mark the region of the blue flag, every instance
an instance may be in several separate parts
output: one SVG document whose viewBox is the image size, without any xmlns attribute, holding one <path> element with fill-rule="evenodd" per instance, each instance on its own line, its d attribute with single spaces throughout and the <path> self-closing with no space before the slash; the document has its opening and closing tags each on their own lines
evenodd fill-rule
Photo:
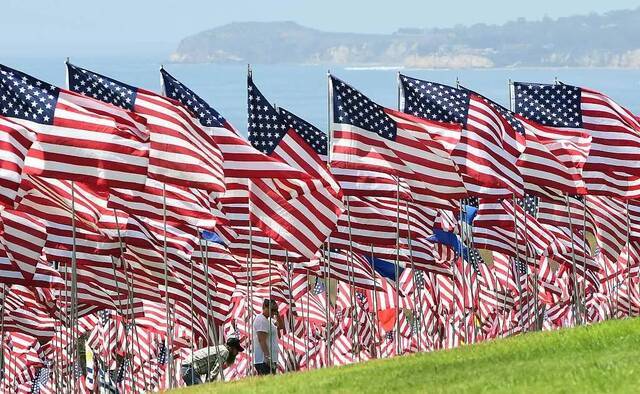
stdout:
<svg viewBox="0 0 640 394">
<path fill-rule="evenodd" d="M 364 256 L 367 261 L 371 264 L 376 272 L 382 276 L 390 279 L 396 281 L 395 272 L 395 263 L 380 259 L 376 258 L 372 258 L 371 256 Z M 401 267 L 397 268 L 400 275 L 404 269 Z"/>
<path fill-rule="evenodd" d="M 223 241 L 217 233 L 211 231 L 203 230 L 201 233 L 201 237 L 206 240 L 212 242 L 222 245 L 225 245 Z"/>
</svg>

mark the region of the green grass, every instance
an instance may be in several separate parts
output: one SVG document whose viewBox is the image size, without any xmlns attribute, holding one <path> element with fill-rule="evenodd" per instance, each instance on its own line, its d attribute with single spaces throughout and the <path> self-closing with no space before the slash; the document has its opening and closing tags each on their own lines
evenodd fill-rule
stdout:
<svg viewBox="0 0 640 394">
<path fill-rule="evenodd" d="M 376 360 L 355 365 L 260 378 L 251 378 L 233 382 L 208 384 L 175 391 L 183 394 L 212 392 L 219 393 L 295 393 L 360 392 L 373 393 L 402 392 L 457 393 L 462 392 L 513 393 L 550 393 L 640 392 L 640 319 L 607 322 L 591 326 L 553 332 L 542 332 L 460 348 L 449 351 L 411 355 L 384 360 Z"/>
</svg>

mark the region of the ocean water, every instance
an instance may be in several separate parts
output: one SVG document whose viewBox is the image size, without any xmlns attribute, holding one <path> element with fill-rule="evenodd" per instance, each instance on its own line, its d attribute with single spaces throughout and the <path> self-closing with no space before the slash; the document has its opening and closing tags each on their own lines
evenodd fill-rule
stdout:
<svg viewBox="0 0 640 394">
<path fill-rule="evenodd" d="M 635 113 L 640 114 L 640 70 L 612 69 L 546 68 L 439 70 L 412 69 L 389 67 L 336 67 L 297 65 L 252 65 L 254 81 L 270 101 L 299 115 L 323 130 L 327 129 L 327 71 L 348 82 L 379 103 L 394 109 L 397 105 L 397 75 L 398 71 L 417 78 L 453 85 L 459 80 L 460 84 L 476 91 L 508 107 L 508 79 L 516 81 L 552 83 L 555 78 L 565 83 L 592 88 L 604 92 Z M 247 65 L 185 64 L 164 64 L 166 69 L 207 101 L 241 131 L 246 130 L 246 87 Z M 130 84 L 154 91 L 160 91 L 160 77 L 159 70 L 162 56 L 150 57 L 73 58 L 71 62 Z M 1 63 L 31 74 L 44 80 L 61 86 L 65 84 L 64 58 L 31 58 L 0 58 Z"/>
</svg>

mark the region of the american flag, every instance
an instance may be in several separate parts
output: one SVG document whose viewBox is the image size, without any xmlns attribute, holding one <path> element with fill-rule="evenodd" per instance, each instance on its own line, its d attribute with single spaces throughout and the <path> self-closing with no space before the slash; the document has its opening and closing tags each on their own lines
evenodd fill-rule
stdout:
<svg viewBox="0 0 640 394">
<path fill-rule="evenodd" d="M 331 86 L 333 116 L 332 121 L 333 142 L 331 160 L 332 168 L 374 171 L 384 174 L 396 176 L 409 184 L 412 192 L 442 199 L 455 199 L 465 197 L 466 191 L 454 163 L 451 159 L 447 150 L 438 142 L 431 137 L 430 130 L 439 129 L 445 126 L 408 115 L 380 106 L 351 86 L 332 76 L 330 80 Z"/>
<path fill-rule="evenodd" d="M 588 132 L 592 137 L 590 151 L 584 167 L 583 175 L 590 194 L 602 194 L 623 197 L 637 196 L 640 192 L 640 184 L 637 179 L 640 174 L 640 165 L 635 154 L 640 146 L 640 123 L 630 112 L 616 103 L 612 99 L 601 93 L 585 88 L 563 84 L 544 84 L 516 82 L 514 86 L 516 111 L 523 116 L 545 126 L 550 126 L 565 129 L 569 132 L 575 130 Z"/>
<path fill-rule="evenodd" d="M 146 119 L 149 132 L 148 175 L 157 181 L 214 192 L 221 192 L 225 191 L 222 153 L 214 141 L 192 116 L 189 110 L 176 101 L 170 100 L 155 93 L 123 83 L 119 81 L 67 63 L 67 71 L 71 90 L 133 112 Z"/>
<path fill-rule="evenodd" d="M 466 187 L 470 194 L 487 197 L 505 197 L 515 194 L 519 196 L 523 195 L 523 180 L 517 168 L 517 160 L 525 148 L 524 132 L 521 125 L 508 111 L 492 101 L 470 90 L 456 88 L 433 82 L 419 80 L 404 75 L 400 75 L 403 98 L 403 111 L 432 121 L 458 124 L 462 126 L 461 136 L 452 151 L 451 156 L 461 172 Z"/>
<path fill-rule="evenodd" d="M 224 117 L 204 100 L 165 70 L 161 68 L 161 74 L 164 91 L 167 97 L 176 100 L 189 109 L 198 119 L 201 125 L 207 128 L 207 132 L 211 135 L 221 151 L 224 159 L 224 173 L 227 178 L 274 178 L 297 179 L 308 179 L 306 175 L 286 164 L 265 155 L 251 146 Z"/>
<path fill-rule="evenodd" d="M 327 149 L 319 144 L 317 133 L 311 132 L 306 128 L 304 133 L 291 128 L 287 119 L 276 110 L 262 94 L 249 75 L 248 84 L 249 140 L 256 149 L 313 177 L 311 181 L 284 181 L 276 183 L 259 180 L 252 182 L 251 193 L 259 199 L 253 204 L 253 211 L 266 213 L 270 217 L 281 217 L 281 228 L 276 231 L 263 222 L 261 228 L 280 244 L 309 257 L 315 253 L 333 230 L 343 208 L 341 190 L 330 173 L 325 162 L 319 156 Z M 277 194 L 291 194 L 292 198 L 285 200 L 273 198 Z"/>
<path fill-rule="evenodd" d="M 200 122 L 205 126 L 220 148 L 224 158 L 224 167 L 228 188 L 227 194 L 221 200 L 224 211 L 232 212 L 231 225 L 238 224 L 245 228 L 251 219 L 251 226 L 258 226 L 253 231 L 254 237 L 263 231 L 266 236 L 270 237 L 285 249 L 311 257 L 317 248 L 315 236 L 322 231 L 321 225 L 306 232 L 310 237 L 294 228 L 301 220 L 305 225 L 299 224 L 299 229 L 308 225 L 307 217 L 314 217 L 320 214 L 317 207 L 308 200 L 319 196 L 322 202 L 332 203 L 335 198 L 332 193 L 332 188 L 322 185 L 305 194 L 299 191 L 301 185 L 321 183 L 321 181 L 312 180 L 308 174 L 310 168 L 287 164 L 275 155 L 267 155 L 254 147 L 239 135 L 233 127 L 214 109 L 192 91 L 164 70 L 161 70 L 165 92 L 170 97 L 177 99 L 199 117 Z M 300 197 L 287 194 L 295 190 L 300 192 Z M 323 223 L 327 223 L 326 215 L 322 215 Z M 306 157 L 313 160 L 313 154 Z M 236 230 L 246 232 L 242 228 Z M 291 232 L 283 231 L 288 228 Z"/>
<path fill-rule="evenodd" d="M 103 187 L 118 187 L 138 189 L 145 184 L 148 164 L 148 147 L 145 137 L 126 129 L 120 128 L 113 119 L 85 109 L 74 103 L 79 96 L 67 90 L 61 89 L 19 71 L 0 65 L 0 116 L 5 116 L 36 133 L 37 139 L 30 148 L 25 164 L 25 171 L 31 174 L 60 179 L 66 179 L 89 183 Z"/>
</svg>

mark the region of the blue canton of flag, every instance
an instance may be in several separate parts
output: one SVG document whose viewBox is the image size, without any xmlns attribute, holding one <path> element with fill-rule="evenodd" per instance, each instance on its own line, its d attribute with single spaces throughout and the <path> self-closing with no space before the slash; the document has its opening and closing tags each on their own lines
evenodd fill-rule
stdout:
<svg viewBox="0 0 640 394">
<path fill-rule="evenodd" d="M 316 282 L 314 287 L 312 291 L 314 293 L 312 294 L 318 295 L 324 293 L 325 289 L 326 289 L 325 284 L 318 279 L 316 279 Z"/>
<path fill-rule="evenodd" d="M 385 337 L 388 341 L 393 342 L 394 340 L 394 330 L 390 330 L 392 331 L 388 331 L 385 335 Z"/>
<path fill-rule="evenodd" d="M 27 120 L 42 124 L 49 125 L 53 124 L 54 118 L 54 114 L 59 94 L 59 88 L 39 80 L 21 72 L 0 64 L 0 115 Z"/>
<path fill-rule="evenodd" d="M 266 154 L 270 154 L 277 146 L 280 141 L 288 131 L 289 127 L 284 119 L 262 94 L 254 83 L 250 75 L 248 79 L 248 138 L 253 147 L 261 151 Z"/>
<path fill-rule="evenodd" d="M 38 394 L 41 392 L 41 388 L 47 384 L 49 380 L 51 370 L 47 367 L 41 367 L 38 372 L 34 378 L 32 382 L 32 386 L 31 393 L 34 394 Z"/>
<path fill-rule="evenodd" d="M 208 127 L 226 127 L 227 123 L 226 119 L 218 112 L 192 91 L 176 79 L 163 69 L 160 70 L 162 76 L 166 96 L 178 101 L 189 109 L 198 119 L 203 126 Z"/>
<path fill-rule="evenodd" d="M 433 82 L 420 81 L 403 75 L 401 75 L 401 84 L 404 94 L 404 105 L 403 112 L 419 117 L 430 120 L 451 123 L 456 123 L 466 125 L 470 99 L 468 92 L 464 90 L 449 86 Z"/>
<path fill-rule="evenodd" d="M 514 83 L 515 108 L 515 112 L 526 118 L 547 126 L 561 127 L 582 128 L 581 93 L 581 88 L 562 84 L 544 84 L 522 83 Z"/>
<path fill-rule="evenodd" d="M 93 98 L 133 112 L 137 92 L 137 88 L 115 80 L 72 65 L 68 63 L 69 83 L 69 87 L 71 90 Z"/>
<path fill-rule="evenodd" d="M 468 251 L 468 262 L 469 262 L 476 273 L 479 273 L 479 264 L 483 262 L 484 262 L 478 250 L 474 248 L 469 248 Z"/>
<path fill-rule="evenodd" d="M 167 362 L 168 358 L 167 347 L 165 343 L 162 343 L 160 351 L 158 357 L 158 364 L 161 365 L 165 365 Z"/>
<path fill-rule="evenodd" d="M 537 219 L 538 207 L 538 197 L 528 194 L 527 193 L 523 199 L 517 199 L 517 204 L 529 215 Z"/>
<path fill-rule="evenodd" d="M 424 276 L 423 272 L 419 270 L 415 270 L 414 273 L 414 281 L 416 288 L 421 289 L 423 289 L 425 284 Z"/>
<path fill-rule="evenodd" d="M 386 139 L 395 140 L 397 130 L 396 123 L 384 112 L 383 107 L 375 103 L 358 91 L 335 77 L 331 77 L 333 89 L 333 108 L 334 122 L 344 124 L 348 124 L 373 132 Z"/>
</svg>

